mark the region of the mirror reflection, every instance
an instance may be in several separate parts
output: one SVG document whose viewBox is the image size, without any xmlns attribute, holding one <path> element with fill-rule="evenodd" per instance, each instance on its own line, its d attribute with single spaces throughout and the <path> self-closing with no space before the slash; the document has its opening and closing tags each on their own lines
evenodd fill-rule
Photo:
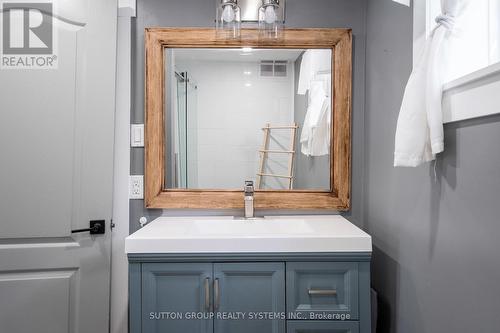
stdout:
<svg viewBox="0 0 500 333">
<path fill-rule="evenodd" d="M 250 48 L 226 49 L 177 48 L 165 50 L 165 188 L 205 189 L 242 189 L 245 180 L 253 180 L 256 190 L 330 190 L 330 142 L 331 128 L 332 54 L 330 49 L 254 49 Z"/>
</svg>

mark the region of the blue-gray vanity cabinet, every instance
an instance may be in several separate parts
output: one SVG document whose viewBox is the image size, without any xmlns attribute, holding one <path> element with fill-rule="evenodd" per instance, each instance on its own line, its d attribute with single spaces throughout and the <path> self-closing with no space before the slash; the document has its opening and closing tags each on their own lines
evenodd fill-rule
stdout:
<svg viewBox="0 0 500 333">
<path fill-rule="evenodd" d="M 129 254 L 129 283 L 130 333 L 256 333 L 371 333 L 370 294 L 370 253 L 288 253 L 208 254 Z M 208 316 L 205 318 L 162 319 L 158 312 L 193 313 Z M 261 315 L 266 313 L 276 317 L 271 320 L 257 320 L 249 317 L 253 311 Z M 155 319 L 154 314 L 158 314 L 160 319 Z"/>
<path fill-rule="evenodd" d="M 173 263 L 169 264 L 157 263 L 143 263 L 141 271 L 142 279 L 142 295 L 140 299 L 142 310 L 142 332 L 147 333 L 159 332 L 178 333 L 213 333 L 212 319 L 208 316 L 211 310 L 204 300 L 211 295 L 209 289 L 212 276 L 212 264 L 200 263 Z M 207 314 L 207 319 L 191 320 L 185 317 L 187 313 L 196 313 Z"/>
<path fill-rule="evenodd" d="M 322 321 L 318 322 L 298 321 L 287 321 L 287 333 L 359 333 L 359 323 L 355 322 L 341 321 L 342 322 L 334 321 Z"/>
<path fill-rule="evenodd" d="M 216 314 L 214 322 L 214 331 L 218 333 L 253 333 L 257 332 L 274 333 L 285 333 L 285 318 L 278 317 L 273 320 L 263 317 L 263 313 L 280 314 L 285 314 L 285 286 L 284 282 L 285 270 L 284 263 L 214 263 L 214 303 Z M 216 315 L 220 313 L 242 313 L 244 317 L 234 320 L 228 320 Z"/>
</svg>

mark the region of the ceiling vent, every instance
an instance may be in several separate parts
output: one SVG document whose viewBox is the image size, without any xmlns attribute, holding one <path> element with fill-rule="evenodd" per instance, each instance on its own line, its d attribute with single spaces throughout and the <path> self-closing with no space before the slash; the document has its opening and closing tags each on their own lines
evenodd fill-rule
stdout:
<svg viewBox="0 0 500 333">
<path fill-rule="evenodd" d="M 289 63 L 285 60 L 262 60 L 260 64 L 260 76 L 263 77 L 287 77 L 287 65 Z"/>
</svg>

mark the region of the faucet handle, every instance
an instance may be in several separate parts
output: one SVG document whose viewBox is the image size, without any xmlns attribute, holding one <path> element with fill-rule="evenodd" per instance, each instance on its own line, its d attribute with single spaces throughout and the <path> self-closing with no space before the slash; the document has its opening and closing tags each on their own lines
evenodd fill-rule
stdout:
<svg viewBox="0 0 500 333">
<path fill-rule="evenodd" d="M 254 188 L 253 181 L 245 181 L 244 191 L 246 195 L 247 194 L 253 195 L 254 191 Z"/>
</svg>

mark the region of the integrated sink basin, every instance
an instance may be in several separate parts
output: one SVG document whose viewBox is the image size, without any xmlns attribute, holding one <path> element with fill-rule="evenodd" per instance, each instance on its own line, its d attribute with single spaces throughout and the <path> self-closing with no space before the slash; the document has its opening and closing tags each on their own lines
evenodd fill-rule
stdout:
<svg viewBox="0 0 500 333">
<path fill-rule="evenodd" d="M 193 227 L 190 231 L 190 234 L 197 237 L 203 237 L 213 235 L 219 237 L 236 237 L 240 238 L 265 237 L 273 237 L 277 235 L 285 236 L 286 235 L 292 237 L 298 235 L 310 234 L 314 232 L 312 226 L 305 221 L 298 219 L 293 220 L 264 218 L 262 219 L 252 219 L 248 220 L 240 219 L 234 219 L 212 220 L 208 219 L 202 220 L 197 220 L 193 223 Z"/>
<path fill-rule="evenodd" d="M 327 216 L 277 216 L 246 220 L 230 217 L 160 217 L 126 238 L 125 249 L 127 253 L 269 253 L 292 252 L 372 252 L 371 237 L 360 229 L 339 215 L 329 215 Z"/>
</svg>

